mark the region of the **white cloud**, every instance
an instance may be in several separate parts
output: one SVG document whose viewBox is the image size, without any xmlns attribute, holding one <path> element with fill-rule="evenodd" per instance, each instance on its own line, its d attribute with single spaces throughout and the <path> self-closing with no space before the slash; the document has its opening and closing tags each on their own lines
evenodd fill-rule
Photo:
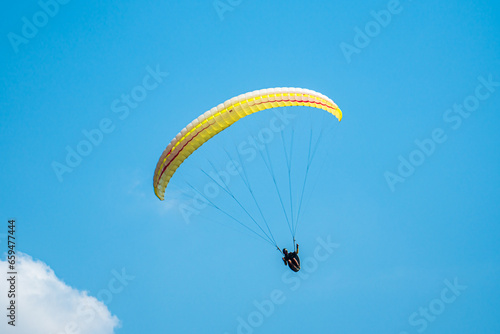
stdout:
<svg viewBox="0 0 500 334">
<path fill-rule="evenodd" d="M 9 285 L 5 276 L 7 272 L 7 262 L 0 260 L 0 272 L 2 273 L 0 283 L 0 333 L 34 334 L 113 334 L 115 328 L 119 326 L 119 321 L 117 317 L 111 314 L 105 305 L 94 297 L 88 295 L 86 291 L 80 291 L 69 286 L 57 278 L 53 270 L 43 262 L 34 260 L 26 254 L 18 254 L 16 258 L 17 279 L 16 308 L 16 327 L 7 324 L 7 307 L 9 300 L 7 296 Z"/>
</svg>

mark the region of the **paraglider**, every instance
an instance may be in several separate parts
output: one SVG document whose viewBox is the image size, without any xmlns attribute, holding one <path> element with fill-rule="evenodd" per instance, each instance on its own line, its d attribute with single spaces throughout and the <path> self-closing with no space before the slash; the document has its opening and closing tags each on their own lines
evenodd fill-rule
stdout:
<svg viewBox="0 0 500 334">
<path fill-rule="evenodd" d="M 251 92 L 237 96 L 207 111 L 195 119 L 179 132 L 167 146 L 160 158 L 155 169 L 153 181 L 155 194 L 160 200 L 164 200 L 166 188 L 177 169 L 192 153 L 217 134 L 244 117 L 262 110 L 281 107 L 304 106 L 322 109 L 333 115 L 340 121 L 342 117 L 342 113 L 338 106 L 327 96 L 311 90 L 299 88 L 271 88 Z M 298 244 L 294 253 L 283 249 L 283 260 L 290 269 L 296 272 L 300 270 L 300 260 L 298 256 Z M 266 221 L 267 231 L 258 224 L 256 220 L 250 217 L 267 239 L 254 231 L 258 236 L 275 246 L 278 251 L 282 253 L 273 236 L 271 230 Z M 295 244 L 296 225 L 294 229 L 293 209 L 292 208 L 291 221 L 286 217 Z M 244 225 L 232 216 L 229 217 Z"/>
<path fill-rule="evenodd" d="M 286 267 L 288 264 L 288 266 L 292 271 L 297 272 L 300 270 L 300 259 L 298 256 L 299 250 L 299 246 L 300 245 L 296 244 L 296 250 L 293 252 L 289 252 L 285 247 L 283 250 L 284 257 L 282 259 Z"/>
<path fill-rule="evenodd" d="M 237 96 L 209 110 L 194 120 L 178 133 L 166 148 L 157 163 L 154 176 L 154 184 L 155 194 L 160 200 L 164 200 L 165 190 L 172 176 L 185 159 L 211 138 L 237 121 L 255 112 L 267 109 L 288 106 L 307 106 L 322 109 L 334 115 L 340 121 L 342 117 L 342 112 L 334 102 L 324 95 L 311 90 L 298 88 L 273 88 L 255 91 Z"/>
</svg>

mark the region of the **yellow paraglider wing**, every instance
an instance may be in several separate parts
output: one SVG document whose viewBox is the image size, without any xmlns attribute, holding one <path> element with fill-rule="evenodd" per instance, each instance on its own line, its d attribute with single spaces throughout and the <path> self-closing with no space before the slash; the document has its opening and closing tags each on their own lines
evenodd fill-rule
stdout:
<svg viewBox="0 0 500 334">
<path fill-rule="evenodd" d="M 166 187 L 176 170 L 186 158 L 207 141 L 220 132 L 242 118 L 258 111 L 273 108 L 291 106 L 307 106 L 322 109 L 336 116 L 339 122 L 342 118 L 342 112 L 332 100 L 325 96 L 312 90 L 297 88 L 270 88 L 256 91 L 240 95 L 229 100 L 206 112 L 186 126 L 168 145 L 157 163 L 153 180 L 155 193 L 159 199 L 163 200 Z"/>
</svg>

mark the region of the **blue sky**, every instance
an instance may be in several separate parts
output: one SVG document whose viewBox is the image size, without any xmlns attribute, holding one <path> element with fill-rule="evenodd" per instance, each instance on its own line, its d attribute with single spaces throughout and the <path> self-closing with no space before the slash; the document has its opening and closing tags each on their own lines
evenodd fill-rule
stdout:
<svg viewBox="0 0 500 334">
<path fill-rule="evenodd" d="M 71 315 L 84 333 L 274 333 L 278 332 L 337 333 L 414 333 L 499 332 L 500 222 L 499 132 L 500 82 L 500 6 L 494 1 L 295 1 L 223 1 L 117 2 L 70 2 L 49 7 L 34 1 L 12 4 L 1 14 L 0 173 L 1 253 L 6 251 L 7 219 L 17 218 L 17 249 L 24 253 L 26 270 L 53 272 L 50 280 L 73 288 L 73 297 L 62 290 L 37 298 L 37 275 L 27 275 L 19 294 L 55 309 L 43 317 L 37 307 L 19 306 L 19 329 L 29 333 L 62 332 L 69 320 L 54 316 L 60 308 L 72 312 L 66 300 L 85 294 L 100 301 L 110 322 L 91 330 L 81 317 Z M 225 148 L 233 159 L 238 155 L 233 147 L 267 127 L 274 114 L 270 111 L 248 117 L 215 138 L 193 154 L 175 174 L 163 203 L 154 196 L 152 179 L 157 160 L 170 140 L 194 118 L 229 98 L 253 90 L 274 87 L 301 87 L 319 91 L 334 100 L 345 114 L 340 123 L 306 107 L 286 110 L 296 116 L 267 146 L 280 179 L 287 173 L 281 139 L 295 138 L 293 166 L 300 166 L 308 152 L 307 135 L 325 130 L 310 171 L 297 238 L 303 263 L 301 274 L 293 276 L 270 245 L 249 234 L 215 208 L 202 208 L 187 221 L 178 207 L 193 204 L 193 193 L 187 182 L 200 190 L 209 182 L 200 170 L 223 169 L 228 159 Z M 264 163 L 259 156 L 245 165 L 280 246 L 292 248 L 289 232 Z M 223 193 L 213 201 L 242 220 L 246 218 Z M 239 176 L 230 185 L 255 214 Z M 297 197 L 304 174 L 294 167 L 292 193 Z M 81 149 L 87 155 L 67 163 L 68 151 Z M 26 327 L 29 319 L 39 319 L 41 325 L 35 329 Z M 133 94 L 139 98 L 127 105 L 123 96 Z M 85 133 L 94 133 L 94 144 L 87 145 Z M 288 195 L 288 185 L 283 178 L 279 188 Z M 7 333 L 14 332 L 1 320 Z M 2 305 L 8 301 L 0 291 Z"/>
</svg>

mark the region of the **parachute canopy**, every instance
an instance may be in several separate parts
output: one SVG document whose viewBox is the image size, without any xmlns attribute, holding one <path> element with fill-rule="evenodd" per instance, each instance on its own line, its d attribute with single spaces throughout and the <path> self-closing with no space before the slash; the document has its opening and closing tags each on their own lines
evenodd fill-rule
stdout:
<svg viewBox="0 0 500 334">
<path fill-rule="evenodd" d="M 334 102 L 324 95 L 311 90 L 299 88 L 271 88 L 251 92 L 237 96 L 209 110 L 194 120 L 178 133 L 166 148 L 158 161 L 155 171 L 153 180 L 155 193 L 160 200 L 164 199 L 165 190 L 171 178 L 177 169 L 189 155 L 214 136 L 244 117 L 262 110 L 280 107 L 295 106 L 307 106 L 322 109 L 332 114 L 340 121 L 342 117 L 342 112 Z"/>
</svg>

